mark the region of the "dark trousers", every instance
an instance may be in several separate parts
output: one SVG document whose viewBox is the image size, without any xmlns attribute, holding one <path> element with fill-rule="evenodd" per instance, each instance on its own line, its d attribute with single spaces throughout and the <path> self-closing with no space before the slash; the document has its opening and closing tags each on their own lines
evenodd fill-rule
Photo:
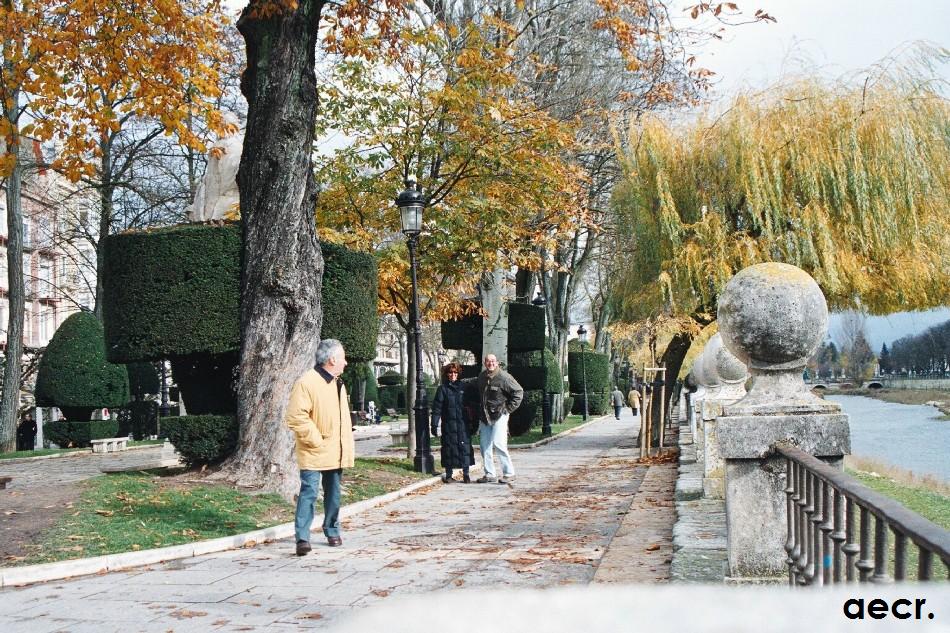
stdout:
<svg viewBox="0 0 950 633">
<path fill-rule="evenodd" d="M 615 418 L 619 420 L 622 407 L 622 405 L 614 405 L 615 417 Z"/>
</svg>

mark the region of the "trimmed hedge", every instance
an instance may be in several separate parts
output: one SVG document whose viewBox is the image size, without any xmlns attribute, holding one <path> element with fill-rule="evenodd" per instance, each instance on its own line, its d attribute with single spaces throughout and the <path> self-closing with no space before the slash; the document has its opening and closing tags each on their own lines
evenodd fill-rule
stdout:
<svg viewBox="0 0 950 633">
<path fill-rule="evenodd" d="M 155 395 L 160 393 L 160 378 L 152 362 L 140 362 L 130 363 L 126 365 L 128 375 L 130 395 L 134 398 L 141 399 L 150 394 Z"/>
<path fill-rule="evenodd" d="M 588 413 L 591 415 L 603 415 L 609 410 L 610 392 L 596 392 L 588 391 L 589 403 Z M 572 393 L 573 404 L 572 413 L 577 414 L 582 414 L 584 407 L 584 392 Z"/>
<path fill-rule="evenodd" d="M 385 414 L 386 410 L 391 408 L 401 413 L 405 413 L 407 409 L 406 390 L 406 385 L 384 385 L 379 387 L 379 397 L 378 408 Z"/>
<path fill-rule="evenodd" d="M 102 326 L 93 314 L 86 312 L 79 312 L 68 317 L 57 330 L 44 351 L 38 367 L 35 393 L 37 406 L 57 406 L 74 421 L 81 419 L 88 420 L 92 410 L 103 407 L 114 408 L 122 406 L 130 400 L 128 374 L 125 366 L 107 362 Z"/>
<path fill-rule="evenodd" d="M 584 393 L 584 374 L 586 371 L 586 389 L 589 393 L 600 392 L 607 392 L 611 391 L 610 378 L 610 364 L 608 355 L 590 351 L 588 347 L 586 352 L 574 351 L 568 353 L 568 371 L 570 390 L 573 394 Z M 582 365 L 581 356 L 582 352 L 584 361 Z"/>
<path fill-rule="evenodd" d="M 164 418 L 160 421 L 162 434 L 172 443 L 189 466 L 218 463 L 233 453 L 237 445 L 238 435 L 238 425 L 234 417 L 218 415 L 190 415 Z"/>
<path fill-rule="evenodd" d="M 323 316 L 321 338 L 336 338 L 343 344 L 348 362 L 353 363 L 369 362 L 375 358 L 379 325 L 377 305 L 378 299 L 378 274 L 376 259 L 370 254 L 353 251 L 339 245 L 323 242 L 320 245 L 324 261 L 324 271 L 321 291 Z"/>
<path fill-rule="evenodd" d="M 381 386 L 387 386 L 402 385 L 406 384 L 406 378 L 401 374 L 395 371 L 386 371 L 378 379 L 378 384 Z"/>
<path fill-rule="evenodd" d="M 509 312 L 508 331 L 508 345 L 509 359 L 513 352 L 523 352 L 542 349 L 544 345 L 545 333 L 545 312 L 543 307 L 525 303 L 508 303 Z"/>
<path fill-rule="evenodd" d="M 159 403 L 151 400 L 140 400 L 127 403 L 124 407 L 113 412 L 115 416 L 118 426 L 116 437 L 123 437 L 131 435 L 136 440 L 141 440 L 158 433 L 158 425 Z"/>
<path fill-rule="evenodd" d="M 573 412 L 573 406 L 574 400 L 573 396 L 564 393 L 563 398 L 563 407 L 565 416 Z"/>
<path fill-rule="evenodd" d="M 543 392 L 540 390 L 525 390 L 523 399 L 519 407 L 511 415 L 509 421 L 509 430 L 512 436 L 519 436 L 525 434 L 533 427 L 541 425 L 543 420 Z"/>
<path fill-rule="evenodd" d="M 190 415 L 229 414 L 236 412 L 236 396 L 234 391 L 235 371 L 240 356 L 237 351 L 216 354 L 193 354 L 185 356 L 174 356 L 170 358 L 173 377 L 179 388 L 187 410 Z"/>
<path fill-rule="evenodd" d="M 364 386 L 364 394 L 363 407 L 365 408 L 369 401 L 378 402 L 378 391 L 376 385 L 376 379 L 371 367 L 368 363 L 363 362 L 359 363 L 348 364 L 341 377 L 346 387 L 350 402 L 350 407 L 355 410 L 359 409 L 360 400 L 359 397 L 359 390 L 360 382 L 362 379 Z"/>
<path fill-rule="evenodd" d="M 198 354 L 218 354 L 239 349 L 239 293 L 241 236 L 239 223 L 223 224 L 192 224 L 111 235 L 103 240 L 104 319 L 108 353 L 111 361 L 124 363 Z M 341 340 L 351 363 L 374 359 L 378 326 L 377 305 L 377 266 L 372 255 L 350 251 L 340 246 L 321 243 L 324 260 L 322 337 Z"/>
<path fill-rule="evenodd" d="M 508 370 L 525 390 L 545 389 L 549 392 L 556 393 L 562 390 L 562 375 L 555 356 L 550 350 L 544 350 L 545 365 L 542 371 L 541 350 L 510 353 Z"/>
<path fill-rule="evenodd" d="M 90 447 L 91 440 L 107 438 L 119 437 L 119 422 L 115 420 L 74 421 L 64 420 L 52 421 L 44 423 L 43 430 L 45 438 L 63 448 L 80 447 Z"/>
<path fill-rule="evenodd" d="M 446 349 L 457 349 L 470 351 L 480 358 L 482 352 L 483 338 L 483 317 L 477 313 L 454 320 L 441 322 L 441 338 L 442 346 Z"/>
</svg>

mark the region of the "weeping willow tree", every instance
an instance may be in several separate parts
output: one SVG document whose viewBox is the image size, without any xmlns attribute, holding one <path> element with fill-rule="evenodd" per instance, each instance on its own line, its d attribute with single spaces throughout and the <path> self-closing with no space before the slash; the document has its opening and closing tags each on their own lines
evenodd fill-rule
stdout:
<svg viewBox="0 0 950 633">
<path fill-rule="evenodd" d="M 950 292 L 950 105 L 945 97 L 946 83 L 933 80 L 935 65 L 947 63 L 948 50 L 936 50 L 917 57 L 914 63 L 882 65 L 854 81 L 797 80 L 757 95 L 742 95 L 725 113 L 676 128 L 650 117 L 633 130 L 625 160 L 625 178 L 612 200 L 626 238 L 613 290 L 614 312 L 620 320 L 633 323 L 662 314 L 691 317 L 701 326 L 713 319 L 720 289 L 738 270 L 760 261 L 780 261 L 794 264 L 813 274 L 833 308 L 858 308 L 878 314 L 944 305 Z M 670 342 L 662 358 L 676 376 L 693 335 L 687 328 Z"/>
</svg>

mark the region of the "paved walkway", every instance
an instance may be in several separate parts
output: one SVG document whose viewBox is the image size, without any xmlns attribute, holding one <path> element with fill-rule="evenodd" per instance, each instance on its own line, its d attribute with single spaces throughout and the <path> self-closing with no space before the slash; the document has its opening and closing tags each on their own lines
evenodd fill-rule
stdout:
<svg viewBox="0 0 950 633">
<path fill-rule="evenodd" d="M 123 470 L 149 469 L 177 463 L 178 459 L 176 452 L 170 445 L 154 445 L 115 453 L 95 454 L 91 452 L 71 453 L 65 456 L 28 460 L 17 460 L 10 464 L 0 459 L 0 474 L 12 476 L 13 480 L 7 486 L 7 490 L 22 491 L 44 486 L 79 482 L 103 474 L 104 470 L 118 471 Z"/>
<path fill-rule="evenodd" d="M 440 485 L 364 513 L 344 523 L 343 548 L 328 549 L 315 534 L 315 549 L 308 557 L 295 557 L 291 540 L 168 563 L 153 568 L 0 591 L 0 629 L 8 633 L 19 631 L 288 631 L 332 626 L 356 611 L 397 596 L 473 588 L 526 587 L 538 588 L 634 580 L 661 581 L 668 577 L 668 554 L 672 523 L 656 517 L 671 504 L 673 471 L 669 464 L 635 465 L 635 423 L 628 410 L 619 423 L 611 416 L 569 436 L 533 450 L 514 453 L 517 476 L 513 485 Z M 645 564 L 637 567 L 638 553 L 646 555 Z"/>
</svg>

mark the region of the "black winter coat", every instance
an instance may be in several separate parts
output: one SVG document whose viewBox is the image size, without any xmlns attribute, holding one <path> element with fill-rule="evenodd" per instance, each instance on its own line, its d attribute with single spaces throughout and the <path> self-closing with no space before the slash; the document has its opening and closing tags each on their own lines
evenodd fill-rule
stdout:
<svg viewBox="0 0 950 633">
<path fill-rule="evenodd" d="M 435 436 L 441 422 L 442 429 L 441 452 L 441 460 L 443 468 L 464 468 L 475 464 L 474 455 L 471 439 L 466 427 L 466 419 L 463 401 L 464 385 L 459 381 L 445 382 L 438 388 L 434 398 L 431 417 L 431 430 Z"/>
</svg>

